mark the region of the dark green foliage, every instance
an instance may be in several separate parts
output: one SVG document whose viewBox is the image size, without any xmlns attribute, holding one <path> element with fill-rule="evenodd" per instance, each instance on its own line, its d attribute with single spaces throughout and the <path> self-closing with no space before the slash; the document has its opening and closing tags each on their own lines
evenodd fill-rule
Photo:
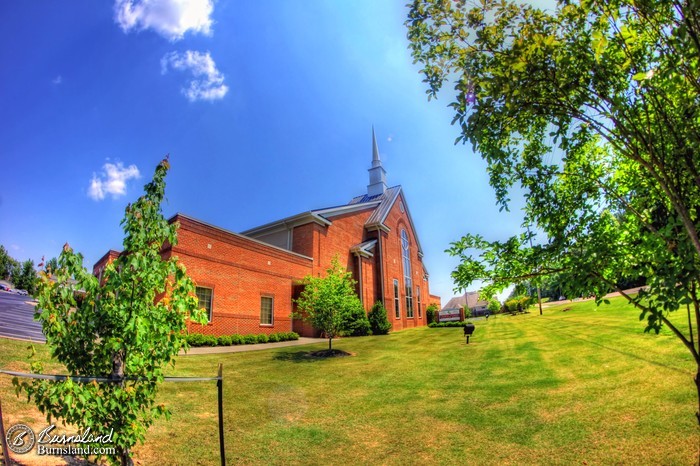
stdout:
<svg viewBox="0 0 700 466">
<path fill-rule="evenodd" d="M 343 325 L 344 328 L 342 334 L 344 336 L 365 336 L 371 334 L 371 326 L 364 308 L 358 299 L 350 308 L 346 313 Z"/>
<path fill-rule="evenodd" d="M 392 326 L 388 319 L 386 309 L 380 301 L 377 301 L 373 306 L 368 315 L 369 324 L 373 335 L 384 335 L 388 334 Z M 430 308 L 426 309 L 426 315 Z"/>
<path fill-rule="evenodd" d="M 446 322 L 433 322 L 428 325 L 431 328 L 447 328 L 464 327 L 468 324 L 472 324 L 471 323 L 470 321 L 450 321 Z"/>
<path fill-rule="evenodd" d="M 4 246 L 0 245 L 0 279 L 5 280 L 10 279 L 11 275 L 15 269 L 19 269 L 19 262 L 14 259 L 10 257 L 7 251 Z"/>
<path fill-rule="evenodd" d="M 233 340 L 232 336 L 228 335 L 229 336 L 219 336 L 218 339 L 217 345 L 220 346 L 232 346 L 233 342 Z"/>
<path fill-rule="evenodd" d="M 439 310 L 437 305 L 433 303 L 426 308 L 426 316 L 427 322 L 428 324 L 432 323 L 436 321 L 436 317 Z"/>
<path fill-rule="evenodd" d="M 14 267 L 12 273 L 12 281 L 15 288 L 25 290 L 32 296 L 34 293 L 37 279 L 36 272 L 34 269 L 34 264 L 32 260 L 26 260 L 18 267 Z"/>
<path fill-rule="evenodd" d="M 242 335 L 236 334 L 219 336 L 219 337 L 194 333 L 186 335 L 186 339 L 189 345 L 194 347 L 205 346 L 227 346 L 247 344 L 269 343 L 295 340 L 299 340 L 299 335 L 294 332 L 277 332 L 270 334 L 260 334 Z"/>
</svg>

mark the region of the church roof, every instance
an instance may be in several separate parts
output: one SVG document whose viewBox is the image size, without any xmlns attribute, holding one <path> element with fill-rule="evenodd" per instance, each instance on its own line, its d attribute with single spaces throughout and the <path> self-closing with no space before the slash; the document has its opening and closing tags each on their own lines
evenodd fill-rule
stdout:
<svg viewBox="0 0 700 466">
<path fill-rule="evenodd" d="M 443 308 L 443 310 L 454 309 L 458 309 L 466 306 L 467 308 L 472 309 L 478 307 L 485 306 L 488 304 L 486 301 L 479 299 L 479 292 L 466 292 L 464 295 L 452 298 Z"/>
<path fill-rule="evenodd" d="M 402 192 L 402 187 L 398 185 L 387 189 L 383 194 L 373 196 L 367 195 L 358 196 L 350 200 L 349 205 L 359 205 L 379 201 L 379 204 L 365 223 L 365 227 L 369 229 L 382 229 L 388 232 L 388 228 L 384 223 L 391 209 Z M 416 241 L 419 255 L 422 257 L 423 253 L 411 215 L 408 209 L 407 202 L 404 202 L 404 209 L 414 234 Z"/>
</svg>

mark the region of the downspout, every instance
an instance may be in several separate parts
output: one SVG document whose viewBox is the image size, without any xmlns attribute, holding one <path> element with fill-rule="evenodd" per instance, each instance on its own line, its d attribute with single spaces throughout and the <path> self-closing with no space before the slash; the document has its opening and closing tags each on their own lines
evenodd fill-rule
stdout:
<svg viewBox="0 0 700 466">
<path fill-rule="evenodd" d="M 383 306 L 386 307 L 385 298 L 385 279 L 383 271 L 383 260 L 382 233 L 380 229 L 377 229 L 378 236 L 378 240 L 379 266 L 379 270 L 381 289 L 381 301 Z"/>
<path fill-rule="evenodd" d="M 360 300 L 364 308 L 363 280 L 362 273 L 362 258 L 360 254 L 359 253 L 355 253 L 356 258 L 357 256 L 358 264 L 358 278 L 359 290 Z"/>
</svg>

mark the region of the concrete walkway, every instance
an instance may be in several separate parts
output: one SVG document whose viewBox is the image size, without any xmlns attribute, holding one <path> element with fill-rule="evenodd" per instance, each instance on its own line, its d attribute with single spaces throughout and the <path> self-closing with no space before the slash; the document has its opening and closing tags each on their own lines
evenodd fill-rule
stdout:
<svg viewBox="0 0 700 466">
<path fill-rule="evenodd" d="M 326 343 L 327 345 L 328 340 L 324 338 L 313 338 L 301 337 L 297 340 L 294 340 L 281 342 L 227 346 L 205 347 L 190 347 L 187 353 L 181 351 L 179 355 L 192 355 L 211 354 L 232 353 L 254 351 L 273 349 L 277 348 L 307 345 L 317 343 Z"/>
</svg>

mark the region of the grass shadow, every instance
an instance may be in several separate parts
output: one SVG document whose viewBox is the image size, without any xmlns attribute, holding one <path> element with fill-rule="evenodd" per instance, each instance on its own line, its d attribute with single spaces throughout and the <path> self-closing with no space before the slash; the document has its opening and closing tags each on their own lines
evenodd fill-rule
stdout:
<svg viewBox="0 0 700 466">
<path fill-rule="evenodd" d="M 273 358 L 276 360 L 281 361 L 299 363 L 312 363 L 317 362 L 322 360 L 322 358 L 316 358 L 311 356 L 312 351 L 296 351 L 292 352 L 280 352 L 275 354 Z"/>
</svg>

